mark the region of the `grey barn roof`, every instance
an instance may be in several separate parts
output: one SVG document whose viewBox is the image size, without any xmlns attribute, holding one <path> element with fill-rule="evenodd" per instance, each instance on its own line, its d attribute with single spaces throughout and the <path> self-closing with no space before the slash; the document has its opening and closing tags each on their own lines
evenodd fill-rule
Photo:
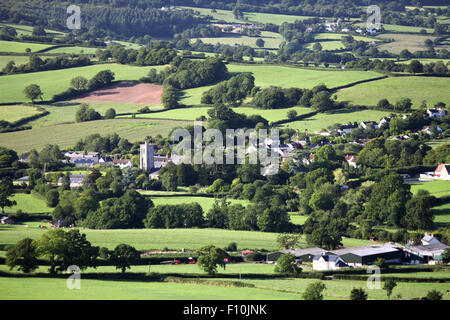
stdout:
<svg viewBox="0 0 450 320">
<path fill-rule="evenodd" d="M 283 250 L 280 252 L 285 253 L 289 253 L 294 255 L 295 256 L 301 256 L 307 254 L 315 254 L 313 255 L 321 254 L 326 251 L 324 249 L 316 247 L 312 247 L 314 248 L 298 249 L 289 249 Z"/>
<path fill-rule="evenodd" d="M 339 256 L 350 253 L 359 256 L 368 256 L 385 253 L 394 252 L 398 251 L 400 249 L 390 246 L 383 245 L 385 246 L 377 245 L 369 245 L 371 246 L 352 247 L 340 249 L 332 251 L 331 252 L 331 253 Z"/>
<path fill-rule="evenodd" d="M 450 247 L 444 244 L 439 242 L 440 243 L 437 243 L 426 245 L 410 246 L 412 247 L 406 248 L 408 249 L 415 252 L 426 252 L 424 251 L 430 252 L 444 250 Z"/>
</svg>

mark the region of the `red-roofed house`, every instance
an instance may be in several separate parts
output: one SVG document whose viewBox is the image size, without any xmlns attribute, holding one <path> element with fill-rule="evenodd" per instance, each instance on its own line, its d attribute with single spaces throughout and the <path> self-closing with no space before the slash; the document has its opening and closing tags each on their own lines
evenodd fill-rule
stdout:
<svg viewBox="0 0 450 320">
<path fill-rule="evenodd" d="M 357 159 L 357 157 L 352 155 L 347 155 L 346 154 L 345 159 L 349 165 L 350 166 L 351 166 L 356 168 L 357 164 L 356 165 Z"/>
<path fill-rule="evenodd" d="M 450 164 L 440 164 L 437 168 L 434 173 L 435 178 L 437 179 L 444 180 L 449 180 L 450 182 Z"/>
</svg>

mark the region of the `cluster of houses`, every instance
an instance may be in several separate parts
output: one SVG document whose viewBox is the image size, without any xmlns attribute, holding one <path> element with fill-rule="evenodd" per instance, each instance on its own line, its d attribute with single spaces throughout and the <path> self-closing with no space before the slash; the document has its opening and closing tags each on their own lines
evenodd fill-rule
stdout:
<svg viewBox="0 0 450 320">
<path fill-rule="evenodd" d="M 379 258 L 384 259 L 385 263 L 396 264 L 434 264 L 442 262 L 442 254 L 449 247 L 441 242 L 432 235 L 427 233 L 421 241 L 420 245 L 409 244 L 405 246 L 390 243 L 382 244 L 375 244 L 364 246 L 344 248 L 331 251 L 316 247 L 303 249 L 288 249 L 267 254 L 266 259 L 266 263 L 275 263 L 282 254 L 292 254 L 299 264 L 307 262 L 312 263 L 313 270 L 323 271 L 324 270 L 336 270 L 344 268 L 357 267 L 374 264 Z"/>
<path fill-rule="evenodd" d="M 328 21 L 323 23 L 327 32 L 335 33 L 338 32 L 345 33 L 349 33 L 350 31 L 354 31 L 359 34 L 366 34 L 372 36 L 374 36 L 378 34 L 378 30 L 373 28 L 369 28 L 363 29 L 359 27 L 358 26 L 355 30 L 351 25 L 345 25 L 343 24 L 341 19 L 340 18 L 335 22 L 330 22 Z M 372 43 L 375 44 L 375 42 Z"/>
</svg>

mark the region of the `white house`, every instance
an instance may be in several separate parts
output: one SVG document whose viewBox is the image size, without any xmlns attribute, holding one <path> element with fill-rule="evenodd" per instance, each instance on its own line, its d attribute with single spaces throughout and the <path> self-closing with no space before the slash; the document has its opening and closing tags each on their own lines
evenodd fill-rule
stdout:
<svg viewBox="0 0 450 320">
<path fill-rule="evenodd" d="M 372 125 L 374 129 L 378 129 L 379 127 L 378 123 L 375 121 L 364 121 L 360 123 L 360 125 L 363 129 L 367 130 L 367 128 L 371 125 Z"/>
<path fill-rule="evenodd" d="M 346 154 L 345 159 L 349 165 L 350 166 L 351 166 L 355 168 L 357 167 L 357 157 L 352 155 L 347 155 Z"/>
<path fill-rule="evenodd" d="M 334 270 L 344 268 L 348 268 L 349 266 L 345 263 L 343 259 L 338 256 L 334 255 L 330 255 L 323 253 L 315 256 L 314 255 L 313 262 L 313 270 L 319 270 L 317 271 L 326 270 Z"/>
<path fill-rule="evenodd" d="M 428 234 L 430 233 L 426 232 L 424 237 L 421 239 L 422 245 L 427 245 L 439 243 L 441 242 L 436 238 L 435 238 L 433 234 Z"/>
<path fill-rule="evenodd" d="M 132 167 L 132 164 L 130 160 L 128 159 L 114 159 L 113 162 L 114 166 L 118 166 L 121 169 L 128 168 Z"/>
<path fill-rule="evenodd" d="M 450 164 L 440 164 L 434 172 L 434 175 L 435 179 L 445 180 L 450 181 Z"/>
</svg>

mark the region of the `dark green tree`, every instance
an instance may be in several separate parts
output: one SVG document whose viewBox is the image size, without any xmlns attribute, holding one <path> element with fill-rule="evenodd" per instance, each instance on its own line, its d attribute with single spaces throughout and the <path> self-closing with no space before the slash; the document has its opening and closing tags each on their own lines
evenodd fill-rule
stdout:
<svg viewBox="0 0 450 320">
<path fill-rule="evenodd" d="M 132 265 L 136 264 L 140 259 L 140 255 L 138 251 L 133 247 L 129 245 L 125 244 L 118 244 L 114 250 L 111 254 L 110 260 L 114 266 L 115 265 L 117 269 L 121 269 L 122 274 L 125 274 L 126 269 L 130 269 Z"/>
<path fill-rule="evenodd" d="M 38 255 L 36 249 L 36 245 L 34 241 L 29 238 L 25 238 L 16 243 L 13 247 L 8 250 L 6 254 L 6 264 L 11 270 L 17 266 L 19 270 L 24 272 L 29 273 L 33 271 L 38 268 L 38 261 L 37 259 Z"/>
</svg>

